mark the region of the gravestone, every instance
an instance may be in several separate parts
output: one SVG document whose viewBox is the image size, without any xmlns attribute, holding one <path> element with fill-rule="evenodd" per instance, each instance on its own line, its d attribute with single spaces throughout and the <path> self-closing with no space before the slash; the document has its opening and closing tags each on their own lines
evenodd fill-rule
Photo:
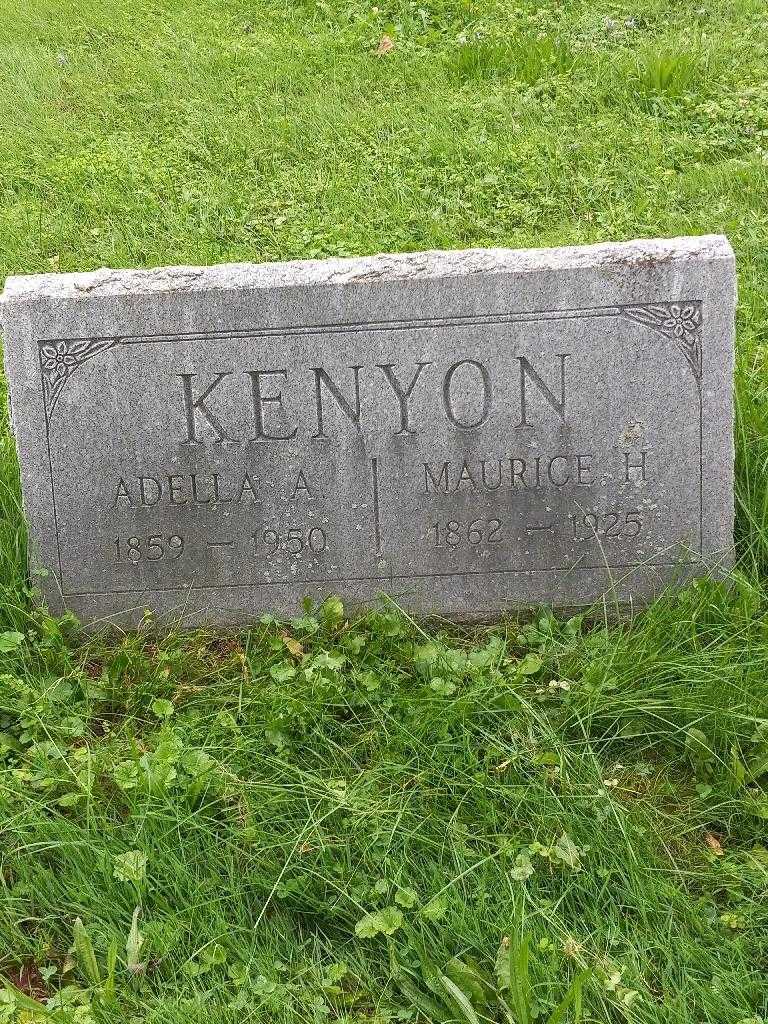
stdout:
<svg viewBox="0 0 768 1024">
<path fill-rule="evenodd" d="M 254 622 L 265 611 L 292 615 L 305 595 L 318 599 L 335 592 L 358 606 L 386 592 L 413 612 L 470 620 L 546 603 L 571 610 L 605 599 L 612 605 L 641 605 L 665 586 L 730 564 L 732 541 L 732 391 L 735 285 L 734 257 L 726 238 L 712 236 L 545 250 L 466 250 L 261 265 L 191 267 L 11 277 L 3 297 L 5 358 L 34 568 L 44 568 L 43 591 L 52 610 L 71 608 L 80 619 L 137 623 L 146 608 L 186 624 Z"/>
</svg>

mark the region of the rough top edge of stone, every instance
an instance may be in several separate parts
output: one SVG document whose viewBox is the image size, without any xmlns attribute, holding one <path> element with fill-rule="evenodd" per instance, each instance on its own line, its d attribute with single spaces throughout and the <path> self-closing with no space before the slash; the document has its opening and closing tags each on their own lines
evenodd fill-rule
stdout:
<svg viewBox="0 0 768 1024">
<path fill-rule="evenodd" d="M 82 273 L 19 275 L 7 278 L 0 302 L 7 304 L 43 298 L 76 299 L 128 295 L 319 285 L 326 285 L 463 276 L 485 273 L 525 273 L 545 269 L 558 269 L 639 267 L 685 260 L 734 260 L 733 251 L 725 235 L 706 235 L 663 239 L 648 239 L 540 249 L 478 248 L 462 250 L 437 250 L 347 258 L 336 258 L 266 263 L 235 263 L 202 267 L 174 266 L 149 269 L 103 269 Z"/>
</svg>

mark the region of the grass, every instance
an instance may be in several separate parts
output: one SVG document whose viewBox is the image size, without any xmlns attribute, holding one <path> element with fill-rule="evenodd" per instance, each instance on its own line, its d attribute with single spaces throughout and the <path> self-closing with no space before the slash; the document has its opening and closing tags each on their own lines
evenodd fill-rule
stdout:
<svg viewBox="0 0 768 1024">
<path fill-rule="evenodd" d="M 351 624 L 337 601 L 233 635 L 153 633 L 85 639 L 74 624 L 37 609 L 24 577 L 25 549 L 14 447 L 5 421 L 0 432 L 0 925 L 0 1021 L 223 1022 L 548 1021 L 742 1024 L 768 1019 L 768 687 L 768 310 L 768 10 L 758 0 L 530 2 L 439 0 L 372 6 L 353 0 L 112 2 L 6 1 L 0 24 L 0 259 L 4 273 L 320 256 L 472 245 L 542 245 L 723 230 L 736 248 L 740 274 L 737 454 L 739 567 L 729 587 L 707 581 L 665 597 L 631 623 L 561 622 L 545 612 L 527 626 L 506 622 L 491 630 L 423 629 L 387 603 Z M 384 34 L 395 44 L 386 55 L 373 53 Z"/>
</svg>

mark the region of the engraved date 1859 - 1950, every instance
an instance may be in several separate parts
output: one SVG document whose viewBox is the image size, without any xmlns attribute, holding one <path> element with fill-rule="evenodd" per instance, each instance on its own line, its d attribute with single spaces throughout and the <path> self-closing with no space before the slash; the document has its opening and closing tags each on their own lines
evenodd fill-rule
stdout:
<svg viewBox="0 0 768 1024">
<path fill-rule="evenodd" d="M 276 526 L 261 526 L 249 535 L 248 542 L 254 556 L 268 557 L 280 553 L 296 558 L 304 554 L 311 556 L 319 555 L 327 550 L 328 542 L 326 530 L 318 526 L 287 526 L 283 528 Z M 153 562 L 179 558 L 185 551 L 185 538 L 178 534 L 167 536 L 158 534 L 149 536 L 114 537 L 112 542 L 115 558 L 119 562 L 135 565 L 145 562 Z M 200 541 L 210 548 L 237 548 L 238 539 L 209 539 Z"/>
</svg>

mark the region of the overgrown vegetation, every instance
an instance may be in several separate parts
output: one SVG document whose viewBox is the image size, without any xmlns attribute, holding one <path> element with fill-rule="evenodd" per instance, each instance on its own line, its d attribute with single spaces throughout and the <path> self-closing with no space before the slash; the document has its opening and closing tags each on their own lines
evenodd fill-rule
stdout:
<svg viewBox="0 0 768 1024">
<path fill-rule="evenodd" d="M 236 634 L 167 634 L 147 625 L 134 635 L 91 638 L 38 609 L 24 576 L 25 545 L 13 444 L 5 421 L 0 436 L 0 1021 L 91 1022 L 394 1021 L 526 1024 L 530 1021 L 751 1024 L 768 1018 L 768 789 L 768 389 L 765 384 L 768 191 L 768 10 L 753 0 L 532 3 L 493 0 L 363 4 L 353 0 L 115 4 L 32 0 L 0 17 L 1 257 L 4 272 L 302 257 L 469 245 L 542 245 L 638 236 L 725 231 L 737 250 L 740 275 L 737 457 L 739 568 L 728 585 L 707 581 L 665 597 L 630 624 L 552 617 L 472 631 L 416 625 L 388 601 L 352 623 L 338 599 Z"/>
</svg>

